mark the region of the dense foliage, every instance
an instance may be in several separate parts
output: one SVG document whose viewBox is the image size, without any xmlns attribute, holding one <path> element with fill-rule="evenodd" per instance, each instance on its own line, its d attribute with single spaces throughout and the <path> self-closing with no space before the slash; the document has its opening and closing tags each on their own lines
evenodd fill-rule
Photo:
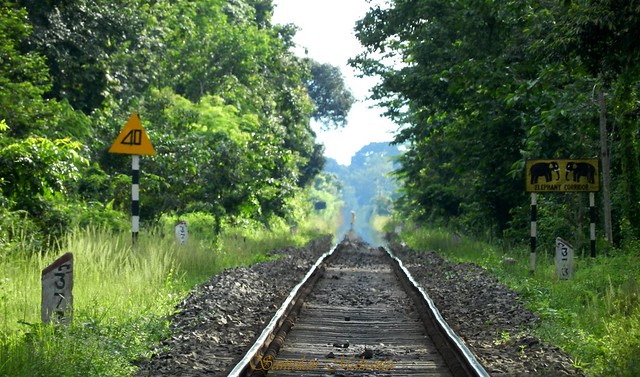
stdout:
<svg viewBox="0 0 640 377">
<path fill-rule="evenodd" d="M 529 200 L 524 191 L 524 161 L 530 159 L 602 157 L 599 133 L 600 115 L 608 120 L 606 138 L 611 157 L 614 238 L 616 242 L 633 240 L 640 236 L 639 207 L 640 169 L 637 145 L 640 104 L 637 97 L 640 86 L 640 39 L 636 36 L 640 22 L 640 1 L 544 1 L 394 0 L 383 6 L 374 6 L 357 25 L 357 37 L 367 49 L 351 62 L 365 74 L 382 78 L 372 94 L 391 118 L 405 125 L 395 140 L 408 146 L 396 175 L 403 180 L 403 195 L 399 207 L 415 219 L 455 225 L 470 233 L 513 237 L 523 241 L 527 236 Z M 560 236 L 583 239 L 588 222 L 584 195 L 554 195 L 540 197 L 541 234 L 551 239 Z M 598 93 L 604 93 L 605 107 L 598 106 Z"/>
<path fill-rule="evenodd" d="M 141 158 L 141 213 L 143 221 L 156 220 L 164 213 L 204 212 L 216 216 L 218 230 L 226 223 L 250 219 L 267 223 L 271 217 L 294 217 L 295 196 L 311 183 L 324 164 L 323 151 L 309 125 L 313 116 L 331 125 L 341 125 L 354 100 L 335 68 L 295 56 L 292 49 L 296 26 L 271 24 L 272 0 L 182 0 L 85 0 L 43 1 L 0 1 L 0 225 L 2 239 L 8 241 L 10 224 L 20 220 L 39 242 L 60 234 L 70 225 L 94 222 L 123 225 L 130 199 L 130 157 L 106 153 L 132 112 L 137 112 L 156 150 L 156 156 Z"/>
</svg>

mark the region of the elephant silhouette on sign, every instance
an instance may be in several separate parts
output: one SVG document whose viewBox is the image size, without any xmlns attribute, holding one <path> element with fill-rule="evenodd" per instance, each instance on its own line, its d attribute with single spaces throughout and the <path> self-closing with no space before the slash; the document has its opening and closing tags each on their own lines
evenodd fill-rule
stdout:
<svg viewBox="0 0 640 377">
<path fill-rule="evenodd" d="M 531 180 L 530 181 L 531 184 L 536 184 L 539 177 L 544 177 L 547 183 L 553 181 L 553 172 L 556 172 L 556 180 L 559 180 L 559 165 L 555 160 L 550 162 L 544 162 L 533 164 L 530 169 Z"/>
<path fill-rule="evenodd" d="M 568 162 L 566 166 L 566 170 L 565 179 L 568 180 L 569 178 L 569 174 L 573 173 L 572 178 L 574 182 L 579 182 L 582 177 L 586 177 L 589 184 L 594 184 L 595 182 L 596 168 L 592 165 L 588 163 L 580 162 Z"/>
</svg>

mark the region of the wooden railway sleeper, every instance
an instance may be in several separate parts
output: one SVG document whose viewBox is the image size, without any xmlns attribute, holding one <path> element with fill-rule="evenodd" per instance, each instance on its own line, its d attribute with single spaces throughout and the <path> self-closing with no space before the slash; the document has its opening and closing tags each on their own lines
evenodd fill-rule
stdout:
<svg viewBox="0 0 640 377">
<path fill-rule="evenodd" d="M 450 328 L 424 290 L 419 287 L 409 272 L 398 258 L 387 249 L 381 246 L 380 250 L 389 258 L 391 266 L 404 289 L 418 309 L 420 318 L 427 332 L 443 357 L 453 376 L 488 376 L 488 374 L 465 345 Z M 297 319 L 306 297 L 313 289 L 317 282 L 324 273 L 325 267 L 337 254 L 336 252 L 349 246 L 342 242 L 332 250 L 319 259 L 299 287 L 295 295 L 286 305 L 277 321 L 272 320 L 271 333 L 262 335 L 246 355 L 227 376 L 233 377 L 250 376 L 255 377 L 267 375 L 268 369 L 254 363 L 274 361 L 284 343 L 287 335 L 291 330 Z"/>
</svg>

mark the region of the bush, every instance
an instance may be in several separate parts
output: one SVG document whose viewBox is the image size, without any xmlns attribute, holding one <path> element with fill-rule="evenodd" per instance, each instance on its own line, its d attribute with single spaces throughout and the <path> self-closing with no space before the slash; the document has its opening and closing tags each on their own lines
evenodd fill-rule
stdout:
<svg viewBox="0 0 640 377">
<path fill-rule="evenodd" d="M 131 177 L 125 174 L 115 174 L 111 176 L 104 172 L 98 165 L 94 164 L 84 170 L 82 176 L 78 181 L 76 187 L 77 194 L 82 201 L 102 203 L 105 208 L 114 209 L 122 209 L 130 202 L 131 194 Z"/>
<path fill-rule="evenodd" d="M 130 217 L 123 213 L 112 208 L 113 201 L 104 206 L 100 203 L 94 202 L 79 203 L 70 205 L 72 207 L 73 219 L 73 225 L 81 228 L 92 227 L 102 228 L 116 232 L 125 231 L 131 228 Z"/>
<path fill-rule="evenodd" d="M 31 219 L 26 211 L 11 211 L 0 209 L 0 255 L 7 256 L 19 251 L 31 253 L 43 249 L 43 236 L 41 231 L 38 227 Z"/>
</svg>

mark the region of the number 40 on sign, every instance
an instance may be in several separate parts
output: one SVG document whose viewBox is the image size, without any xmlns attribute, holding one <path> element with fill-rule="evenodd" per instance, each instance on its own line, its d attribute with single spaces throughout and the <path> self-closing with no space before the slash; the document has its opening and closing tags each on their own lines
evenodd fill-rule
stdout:
<svg viewBox="0 0 640 377">
<path fill-rule="evenodd" d="M 137 114 L 134 112 L 110 148 L 108 153 L 115 153 L 135 155 L 155 155 L 155 150 L 148 136 L 142 126 L 140 119 Z"/>
</svg>

